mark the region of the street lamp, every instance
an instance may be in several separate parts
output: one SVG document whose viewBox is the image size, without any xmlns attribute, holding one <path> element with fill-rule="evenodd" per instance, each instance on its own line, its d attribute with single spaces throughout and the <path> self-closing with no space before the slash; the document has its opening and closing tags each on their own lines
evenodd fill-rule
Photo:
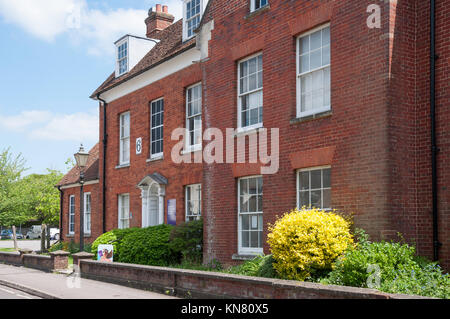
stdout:
<svg viewBox="0 0 450 319">
<path fill-rule="evenodd" d="M 86 166 L 89 157 L 89 153 L 87 153 L 84 149 L 82 143 L 78 152 L 74 154 L 74 155 L 78 169 L 79 167 L 80 173 L 80 178 L 79 182 L 81 186 L 80 189 L 80 251 L 84 251 L 84 220 L 83 207 L 84 203 L 83 202 L 84 198 L 83 197 L 84 173 L 84 169 Z"/>
</svg>

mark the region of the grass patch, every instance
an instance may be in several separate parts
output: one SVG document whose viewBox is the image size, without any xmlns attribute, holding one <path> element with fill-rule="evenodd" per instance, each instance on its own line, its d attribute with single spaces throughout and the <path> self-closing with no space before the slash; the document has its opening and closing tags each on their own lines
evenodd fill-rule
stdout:
<svg viewBox="0 0 450 319">
<path fill-rule="evenodd" d="M 3 252 L 14 252 L 17 251 L 13 248 L 0 248 L 0 251 Z"/>
</svg>

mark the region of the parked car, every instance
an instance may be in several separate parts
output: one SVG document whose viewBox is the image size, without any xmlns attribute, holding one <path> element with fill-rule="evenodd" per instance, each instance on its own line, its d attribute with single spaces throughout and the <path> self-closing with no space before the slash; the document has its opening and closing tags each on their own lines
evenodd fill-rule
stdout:
<svg viewBox="0 0 450 319">
<path fill-rule="evenodd" d="M 13 239 L 13 231 L 9 229 L 4 229 L 0 234 L 0 238 L 3 239 Z M 22 239 L 24 238 L 22 233 L 16 231 L 16 239 Z"/>
<path fill-rule="evenodd" d="M 41 232 L 42 230 L 40 225 L 33 225 L 29 231 L 27 233 L 25 237 L 27 239 L 40 239 L 41 237 Z"/>
<path fill-rule="evenodd" d="M 59 240 L 60 237 L 59 230 L 58 228 L 50 228 L 50 238 L 53 240 Z"/>
</svg>

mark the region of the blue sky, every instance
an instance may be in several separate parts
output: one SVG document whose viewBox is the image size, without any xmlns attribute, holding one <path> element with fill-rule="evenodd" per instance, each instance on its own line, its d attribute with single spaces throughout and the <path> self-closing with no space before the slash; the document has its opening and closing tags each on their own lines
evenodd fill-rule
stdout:
<svg viewBox="0 0 450 319">
<path fill-rule="evenodd" d="M 3 61 L 0 82 L 0 150 L 10 147 L 13 154 L 22 154 L 29 168 L 28 173 L 45 173 L 47 167 L 66 172 L 65 160 L 72 157 L 82 142 L 88 150 L 98 141 L 98 102 L 89 99 L 90 94 L 99 86 L 114 69 L 114 41 L 128 33 L 144 36 L 146 31 L 144 21 L 149 8 L 154 7 L 157 2 L 168 5 L 170 13 L 174 14 L 177 21 L 181 16 L 181 0 L 111 0 L 107 1 L 81 0 L 0 0 L 0 61 Z"/>
</svg>

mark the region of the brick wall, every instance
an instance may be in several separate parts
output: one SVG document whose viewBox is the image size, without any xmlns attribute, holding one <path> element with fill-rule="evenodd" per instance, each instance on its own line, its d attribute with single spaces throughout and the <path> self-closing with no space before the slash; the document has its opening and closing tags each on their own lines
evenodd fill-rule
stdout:
<svg viewBox="0 0 450 319">
<path fill-rule="evenodd" d="M 63 209 L 61 222 L 63 229 L 61 235 L 64 241 L 69 242 L 72 240 L 77 243 L 79 243 L 80 235 L 80 186 L 64 189 L 63 190 Z M 96 184 L 84 185 L 83 189 L 83 193 L 91 193 L 91 234 L 84 234 L 84 243 L 92 243 L 96 238 L 102 234 L 102 226 L 103 222 L 102 218 L 102 202 L 101 193 L 99 190 L 99 183 Z M 69 234 L 69 216 L 70 196 L 75 195 L 75 228 L 73 234 Z"/>
<path fill-rule="evenodd" d="M 202 164 L 176 164 L 171 161 L 171 149 L 179 141 L 170 141 L 173 129 L 185 127 L 185 119 L 186 109 L 185 94 L 186 88 L 201 81 L 201 75 L 199 65 L 193 65 L 163 79 L 151 85 L 127 95 L 108 104 L 106 109 L 108 142 L 107 146 L 106 175 L 106 229 L 110 230 L 118 227 L 118 194 L 130 193 L 130 211 L 132 215 L 130 222 L 130 227 L 142 227 L 142 206 L 141 191 L 137 186 L 140 181 L 148 175 L 158 172 L 169 180 L 166 187 L 165 206 L 165 216 L 167 216 L 167 199 L 176 199 L 176 216 L 177 224 L 185 220 L 184 185 L 200 183 L 202 174 Z M 147 161 L 150 157 L 150 102 L 164 97 L 164 160 Z M 120 114 L 129 111 L 131 115 L 130 123 L 130 167 L 116 168 L 119 163 L 119 118 Z M 135 142 L 140 136 L 143 142 L 141 155 L 137 155 L 135 151 Z M 100 151 L 100 168 L 103 166 L 103 147 Z M 103 114 L 101 113 L 101 119 L 100 128 L 103 128 Z M 103 173 L 100 169 L 100 178 L 101 182 Z M 99 139 L 103 139 L 102 131 Z"/>
<path fill-rule="evenodd" d="M 226 264 L 234 263 L 232 256 L 237 253 L 237 178 L 256 174 L 259 165 L 213 164 L 174 164 L 170 159 L 171 149 L 176 142 L 169 139 L 172 129 L 185 126 L 185 88 L 202 80 L 203 88 L 203 128 L 215 127 L 223 130 L 237 127 L 237 61 L 260 51 L 263 55 L 264 109 L 264 128 L 280 128 L 280 168 L 277 174 L 264 176 L 264 240 L 267 234 L 267 224 L 275 222 L 276 216 L 296 207 L 296 169 L 327 165 L 331 165 L 332 207 L 354 215 L 355 226 L 365 229 L 374 240 L 397 238 L 397 232 L 402 233 L 408 242 L 416 244 L 421 255 L 432 256 L 431 183 L 429 97 L 429 2 L 416 0 L 378 1 L 292 1 L 270 0 L 270 7 L 249 15 L 249 1 L 240 0 L 212 1 L 204 21 L 215 20 L 209 44 L 209 59 L 200 64 L 196 64 L 108 104 L 106 109 L 108 146 L 106 157 L 106 230 L 117 228 L 118 194 L 130 193 L 131 227 L 141 227 L 142 193 L 136 186 L 146 175 L 158 172 L 167 178 L 165 212 L 168 199 L 177 199 L 177 223 L 184 221 L 184 185 L 202 183 L 202 212 L 205 222 L 205 263 L 215 258 Z M 331 111 L 324 116 L 306 121 L 296 121 L 296 37 L 324 23 L 330 23 L 331 37 Z M 448 5 L 440 1 L 437 10 L 437 49 L 439 57 L 437 64 L 437 109 L 439 193 L 441 260 L 445 268 L 449 266 L 450 161 L 449 144 L 449 50 Z M 165 101 L 164 124 L 164 160 L 148 162 L 150 147 L 150 121 L 149 102 L 162 97 Z M 119 113 L 131 112 L 130 167 L 119 168 Z M 375 3 L 381 6 L 381 29 L 369 29 L 366 24 L 368 6 Z M 135 155 L 135 142 L 137 137 L 143 138 L 143 153 Z M 100 110 L 100 140 L 103 140 L 103 106 Z M 100 205 L 98 217 L 92 229 L 101 229 Z M 102 173 L 101 168 L 98 201 L 101 206 Z M 68 210 L 68 195 L 71 190 L 64 194 L 64 211 Z M 103 163 L 102 147 L 100 147 L 100 169 Z M 263 252 L 270 253 L 267 243 Z"/>
<path fill-rule="evenodd" d="M 389 299 L 420 298 L 424 297 L 389 294 L 370 289 L 317 284 L 304 282 L 261 278 L 201 271 L 186 270 L 118 263 L 109 263 L 87 260 L 80 260 L 80 271 L 82 278 L 99 280 L 141 289 L 147 289 L 167 294 L 168 292 L 179 297 L 192 298 L 215 298 L 268 299 L 285 299 L 289 298 L 298 299 L 319 299 L 323 298 L 330 299 Z"/>
</svg>

